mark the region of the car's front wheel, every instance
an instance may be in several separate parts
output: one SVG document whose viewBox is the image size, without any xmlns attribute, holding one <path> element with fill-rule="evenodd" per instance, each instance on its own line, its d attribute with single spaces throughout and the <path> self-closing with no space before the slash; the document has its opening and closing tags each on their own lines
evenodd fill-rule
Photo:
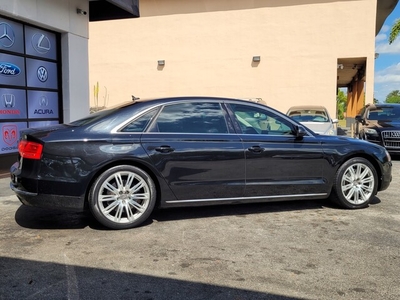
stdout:
<svg viewBox="0 0 400 300">
<path fill-rule="evenodd" d="M 363 208 L 367 206 L 375 195 L 377 191 L 377 173 L 373 165 L 367 160 L 363 158 L 352 158 L 343 164 L 337 171 L 331 195 L 331 199 L 338 203 L 340 205 L 345 208 Z"/>
<path fill-rule="evenodd" d="M 89 206 L 92 213 L 97 220 L 105 226 L 114 229 L 123 229 L 136 227 L 148 218 L 154 207 L 156 200 L 156 191 L 154 183 L 150 176 L 145 172 L 139 168 L 128 165 L 122 165 L 111 168 L 104 172 L 96 179 L 89 192 Z"/>
</svg>

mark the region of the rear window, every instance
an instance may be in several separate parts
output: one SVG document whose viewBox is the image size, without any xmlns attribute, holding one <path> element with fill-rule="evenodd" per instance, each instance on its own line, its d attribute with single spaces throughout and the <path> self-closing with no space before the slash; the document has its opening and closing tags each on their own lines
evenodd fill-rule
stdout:
<svg viewBox="0 0 400 300">
<path fill-rule="evenodd" d="M 132 102 L 127 102 L 129 103 L 120 104 L 116 106 L 106 109 L 93 113 L 85 117 L 72 122 L 67 125 L 74 126 L 81 126 L 90 124 L 95 122 L 99 120 L 108 115 L 112 114 L 116 111 L 127 106 L 132 105 Z"/>
<path fill-rule="evenodd" d="M 299 122 L 328 122 L 329 120 L 328 116 L 324 110 L 296 110 L 295 111 L 291 111 L 288 115 L 293 119 Z"/>
</svg>

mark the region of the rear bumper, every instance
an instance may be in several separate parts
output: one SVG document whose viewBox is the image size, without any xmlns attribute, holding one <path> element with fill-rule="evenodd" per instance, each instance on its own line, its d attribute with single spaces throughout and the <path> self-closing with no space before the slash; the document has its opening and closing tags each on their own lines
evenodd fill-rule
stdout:
<svg viewBox="0 0 400 300">
<path fill-rule="evenodd" d="M 46 194 L 38 192 L 39 180 L 30 178 L 20 179 L 21 170 L 18 168 L 19 164 L 18 162 L 11 166 L 10 173 L 11 177 L 10 188 L 17 196 L 20 201 L 25 205 L 45 208 L 60 209 L 79 211 L 85 210 L 85 200 L 84 196 L 78 196 L 54 194 Z M 63 190 L 60 186 L 56 186 L 54 182 L 46 182 L 47 185 L 53 185 L 52 190 Z"/>
<path fill-rule="evenodd" d="M 49 194 L 41 194 L 33 193 L 21 190 L 16 187 L 12 181 L 9 186 L 14 192 L 18 198 L 24 205 L 31 206 L 46 208 L 58 209 L 62 209 L 76 211 L 85 211 L 85 202 L 83 198 L 77 197 L 66 196 Z"/>
</svg>

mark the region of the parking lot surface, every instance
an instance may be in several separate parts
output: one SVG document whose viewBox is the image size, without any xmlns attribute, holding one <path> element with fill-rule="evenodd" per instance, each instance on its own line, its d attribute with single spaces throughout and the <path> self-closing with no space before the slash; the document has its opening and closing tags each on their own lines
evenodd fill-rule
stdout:
<svg viewBox="0 0 400 300">
<path fill-rule="evenodd" d="M 360 210 L 343 210 L 326 200 L 270 203 L 243 205 L 161 210 L 155 211 L 149 221 L 139 228 L 120 231 L 108 230 L 97 223 L 90 214 L 40 209 L 21 205 L 9 188 L 9 179 L 0 179 L 0 299 L 286 299 L 372 299 L 377 300 L 400 299 L 400 160 L 394 160 L 393 165 L 393 180 L 389 189 L 379 194 L 368 208 Z"/>
</svg>

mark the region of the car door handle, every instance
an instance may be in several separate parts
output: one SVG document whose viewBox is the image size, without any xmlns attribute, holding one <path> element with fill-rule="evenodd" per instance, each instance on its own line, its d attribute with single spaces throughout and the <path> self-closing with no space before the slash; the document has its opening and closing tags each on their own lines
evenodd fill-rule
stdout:
<svg viewBox="0 0 400 300">
<path fill-rule="evenodd" d="M 169 146 L 158 146 L 160 147 L 156 147 L 155 150 L 158 152 L 163 153 L 167 153 L 175 151 L 173 150 L 175 149 Z"/>
<path fill-rule="evenodd" d="M 248 150 L 255 153 L 260 153 L 265 149 L 259 146 L 251 146 L 253 147 L 249 147 Z"/>
</svg>

